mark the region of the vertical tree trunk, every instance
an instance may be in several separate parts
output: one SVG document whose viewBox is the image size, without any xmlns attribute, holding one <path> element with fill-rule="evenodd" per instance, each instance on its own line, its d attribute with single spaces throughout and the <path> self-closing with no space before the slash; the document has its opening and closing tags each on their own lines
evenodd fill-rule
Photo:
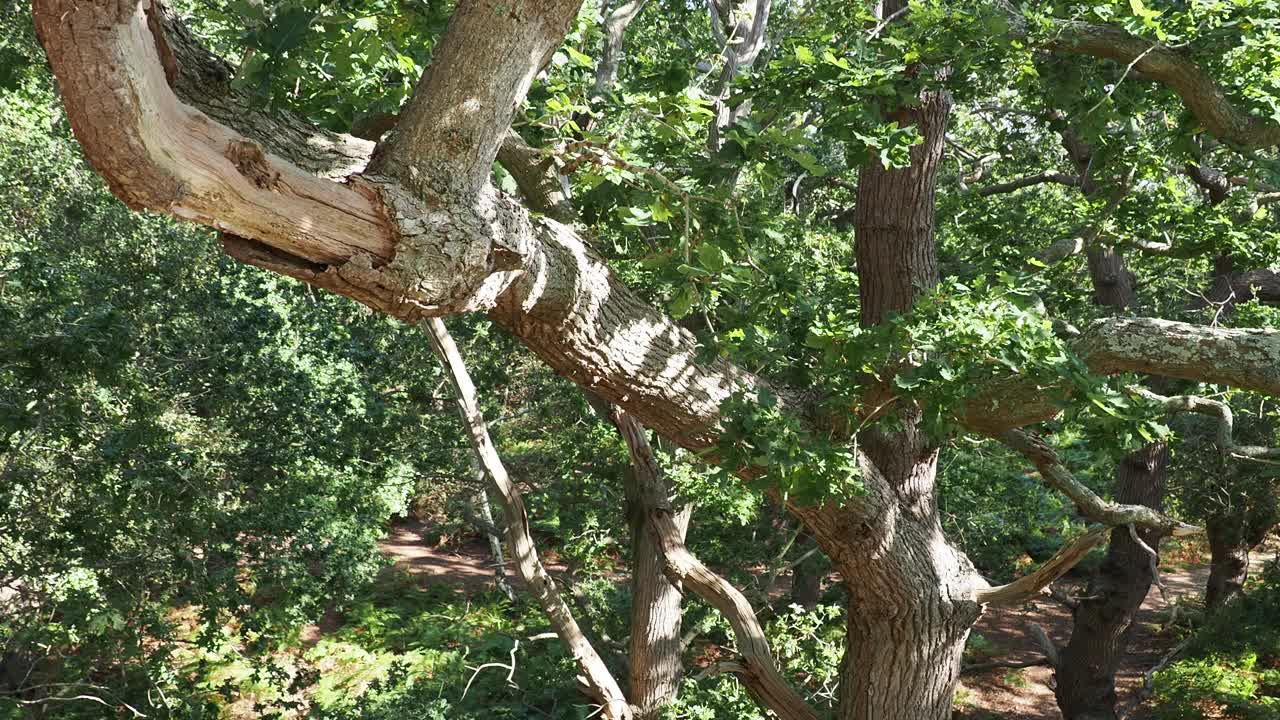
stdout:
<svg viewBox="0 0 1280 720">
<path fill-rule="evenodd" d="M 1057 675 L 1056 698 L 1065 720 L 1116 720 L 1115 674 L 1127 648 L 1134 618 L 1154 579 L 1151 554 L 1134 540 L 1127 526 L 1113 529 L 1106 559 L 1074 612 L 1074 625 L 1071 639 L 1061 654 Z M 1167 445 L 1155 443 L 1127 456 L 1120 464 L 1115 497 L 1118 502 L 1146 505 L 1158 510 L 1163 504 L 1168 454 Z M 1152 549 L 1158 548 L 1160 537 L 1156 531 L 1142 530 L 1137 535 Z"/>
<path fill-rule="evenodd" d="M 1248 577 L 1250 544 L 1245 537 L 1246 520 L 1243 513 L 1213 515 L 1207 520 L 1206 527 L 1212 557 L 1205 599 L 1207 612 L 1213 613 L 1242 593 L 1244 584 Z"/>
<path fill-rule="evenodd" d="M 899 406 L 900 430 L 869 429 L 860 435 L 868 512 L 857 519 L 833 512 L 831 520 L 799 512 L 841 574 L 850 594 L 846 648 L 841 674 L 839 717 L 843 720 L 942 720 L 949 719 L 964 642 L 981 609 L 969 598 L 977 576 L 970 562 L 944 538 L 936 507 L 937 448 L 919 429 L 919 411 Z M 934 196 L 951 102 L 945 92 L 926 92 L 917 107 L 896 112 L 898 121 L 917 126 L 924 141 L 912 149 L 910 167 L 890 170 L 873 161 L 860 172 L 855 213 L 856 249 L 862 323 L 869 326 L 882 322 L 889 313 L 907 311 L 919 295 L 937 285 L 939 275 L 934 238 Z M 881 10 L 887 17 L 905 3 L 889 2 Z"/>
<path fill-rule="evenodd" d="M 1085 599 L 1075 608 L 1072 635 L 1056 669 L 1057 684 L 1055 695 L 1065 720 L 1088 720 L 1116 717 L 1115 672 L 1127 649 L 1132 622 L 1153 581 L 1151 555 L 1134 540 L 1127 527 L 1113 529 L 1107 555 L 1099 574 L 1092 579 Z M 1162 508 L 1166 484 L 1168 449 L 1163 443 L 1153 443 L 1127 456 L 1117 467 L 1115 501 Z M 1120 312 L 1137 302 L 1135 280 L 1121 253 L 1114 248 L 1094 244 L 1087 249 L 1087 261 L 1094 290 L 1094 303 Z M 1081 190 L 1087 196 L 1095 196 L 1102 190 L 1091 173 L 1094 159 L 1093 148 L 1070 127 L 1062 132 L 1063 145 L 1082 179 Z M 1157 549 L 1160 537 L 1151 530 L 1138 534 L 1150 548 Z"/>
<path fill-rule="evenodd" d="M 913 462 L 908 475 L 878 475 L 873 466 L 867 487 L 882 509 L 871 523 L 861 524 L 846 547 L 833 547 L 824 542 L 846 582 L 849 595 L 846 648 L 841 671 L 839 717 L 843 720 L 945 720 L 951 717 L 952 700 L 959 675 L 960 661 L 969 630 L 980 614 L 980 607 L 970 597 L 978 577 L 970 562 L 945 539 L 937 514 L 934 492 L 937 452 L 931 450 L 924 459 Z"/>
<path fill-rule="evenodd" d="M 811 610 L 822 600 L 822 583 L 828 567 L 827 559 L 821 553 L 815 552 L 797 564 L 793 570 L 789 602 Z M 815 542 L 809 534 L 805 533 L 800 538 L 795 549 L 799 553 L 804 553 L 814 547 Z"/>
<path fill-rule="evenodd" d="M 639 495 L 641 491 L 635 473 L 641 470 L 633 469 L 626 477 L 628 519 L 632 534 L 632 573 L 631 584 L 632 602 L 629 651 L 630 673 L 630 698 L 637 720 L 657 720 L 664 707 L 674 700 L 678 692 L 683 673 L 681 638 L 682 632 L 681 589 L 669 581 L 664 572 L 665 562 L 656 537 L 647 528 L 647 521 Z M 672 516 L 679 538 L 683 542 L 691 514 L 691 506 L 685 506 Z"/>
</svg>

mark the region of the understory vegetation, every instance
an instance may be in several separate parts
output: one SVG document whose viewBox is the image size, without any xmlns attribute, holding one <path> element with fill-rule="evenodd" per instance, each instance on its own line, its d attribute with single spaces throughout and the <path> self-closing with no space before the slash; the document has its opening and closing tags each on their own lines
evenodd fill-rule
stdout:
<svg viewBox="0 0 1280 720">
<path fill-rule="evenodd" d="M 1150 73 L 1127 77 L 1137 61 L 1050 61 L 1035 51 L 1037 26 L 1008 41 L 1009 23 L 980 4 L 915 1 L 896 23 L 859 6 L 775 1 L 762 55 L 711 93 L 731 51 L 706 2 L 586 3 L 518 106 L 514 131 L 571 191 L 573 219 L 617 281 L 669 314 L 704 362 L 764 379 L 724 394 L 714 431 L 642 434 L 670 487 L 663 512 L 689 507 L 687 551 L 741 592 L 759 620 L 772 659 L 815 717 L 855 718 L 841 692 L 862 582 L 797 509 L 902 505 L 902 526 L 935 512 L 941 532 L 920 556 L 954 544 L 958 568 L 994 586 L 1026 580 L 1089 540 L 1068 567 L 1009 606 L 1003 632 L 971 631 L 951 682 L 956 718 L 1022 718 L 999 700 L 1040 692 L 1047 718 L 1088 607 L 1122 573 L 1195 576 L 1195 589 L 1139 611 L 1157 576 L 1138 578 L 1124 642 L 1150 641 L 1143 665 L 1126 658 L 1122 703 L 1155 720 L 1280 720 L 1280 574 L 1276 546 L 1280 406 L 1263 388 L 1095 367 L 1077 342 L 1097 322 L 1144 316 L 1272 337 L 1280 319 L 1280 189 L 1276 147 L 1212 139 Z M 234 235 L 128 206 L 89 161 L 24 3 L 0 0 L 0 568 L 0 720 L 312 718 L 316 720 L 588 720 L 604 710 L 538 592 L 490 554 L 489 537 L 509 539 L 501 498 L 455 405 L 455 381 L 423 326 L 227 256 Z M 590 371 L 562 374 L 480 312 L 448 318 L 497 452 L 523 500 L 528 533 L 590 644 L 623 685 L 633 667 L 634 587 L 653 499 L 635 491 L 645 467 L 614 406 L 658 404 L 662 384 L 648 379 L 623 399 Z M 328 131 L 355 132 L 403 109 L 459 2 L 206 0 L 174 3 L 201 41 L 231 59 L 229 88 L 272 112 L 295 112 Z M 1280 5 L 1271 0 L 1124 2 L 1028 9 L 1033 21 L 1114 22 L 1149 43 L 1168 42 L 1236 82 L 1231 99 L 1280 124 Z M 859 168 L 910 170 L 928 139 L 909 119 L 940 88 L 956 97 L 940 133 L 936 206 L 928 210 L 933 279 L 870 323 L 854 243 Z M 675 612 L 677 686 L 651 717 L 682 720 L 779 717 L 745 679 L 742 623 L 709 604 L 685 574 Z M 884 491 L 887 450 L 906 437 L 937 475 L 925 491 Z M 611 9 L 644 7 L 629 29 L 620 73 L 601 91 L 598 70 Z M 1040 253 L 1067 237 L 1135 260 L 1109 279 L 1131 289 L 1125 302 L 1108 302 L 1091 252 Z M 975 421 L 978 396 L 992 417 L 1020 417 L 1049 406 L 1033 451 Z M 1152 452 L 1153 498 L 1130 497 L 1141 452 Z M 511 196 L 533 197 L 500 155 L 491 180 Z M 1201 163 L 1228 180 L 1220 199 L 1192 176 Z M 1098 517 L 1090 498 L 1106 511 L 1143 506 L 1158 519 Z M 1076 174 L 1004 190 L 992 186 L 1059 170 Z M 1214 289 L 1248 269 L 1258 273 L 1223 297 Z M 1141 552 L 1121 568 L 1115 545 L 1134 542 Z M 1029 625 L 1056 623 L 1047 649 Z M 879 559 L 894 538 L 856 548 Z M 748 4 L 714 0 L 732 20 Z M 925 585 L 962 584 L 940 569 Z M 654 562 L 672 579 L 670 546 Z"/>
</svg>

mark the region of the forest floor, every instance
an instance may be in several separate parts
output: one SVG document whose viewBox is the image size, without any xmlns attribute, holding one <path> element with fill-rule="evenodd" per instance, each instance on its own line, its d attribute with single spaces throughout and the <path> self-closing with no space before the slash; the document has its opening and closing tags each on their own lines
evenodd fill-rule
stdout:
<svg viewBox="0 0 1280 720">
<path fill-rule="evenodd" d="M 1146 672 L 1157 663 L 1185 636 L 1186 626 L 1169 627 L 1177 617 L 1198 611 L 1209 571 L 1202 548 L 1189 547 L 1168 554 L 1161 570 L 1166 593 L 1153 586 L 1137 617 L 1134 639 L 1117 677 L 1121 707 L 1129 709 L 1142 685 Z M 957 717 L 966 720 L 1061 720 L 1054 699 L 1052 670 L 1039 666 L 1019 669 L 996 669 L 964 676 L 957 698 Z M 430 526 L 414 521 L 394 526 L 380 545 L 399 570 L 468 592 L 493 588 L 494 574 L 487 544 L 477 538 L 440 548 L 430 547 L 424 541 Z M 990 608 L 975 626 L 966 657 L 972 661 L 995 660 L 1015 662 L 1042 658 L 1042 653 L 1028 631 L 1032 624 L 1040 625 L 1058 645 L 1066 643 L 1072 626 L 1070 610 L 1053 599 L 1032 601 L 1018 608 Z M 1062 580 L 1058 585 L 1071 596 L 1083 590 L 1078 581 Z M 544 561 L 555 575 L 565 570 L 552 553 Z M 1256 569 L 1276 554 L 1274 549 L 1255 557 L 1252 566 Z M 1138 707 L 1128 719 L 1143 720 L 1150 717 L 1149 709 Z M 507 575 L 518 588 L 520 583 L 510 568 Z"/>
<path fill-rule="evenodd" d="M 1138 614 L 1132 642 L 1117 675 L 1117 688 L 1121 708 L 1131 708 L 1143 684 L 1146 673 L 1184 638 L 1186 627 L 1169 627 L 1175 605 L 1188 612 L 1200 604 L 1208 574 L 1207 564 L 1164 569 L 1161 574 L 1167 589 L 1163 597 L 1159 588 L 1153 586 Z M 1044 665 L 1019 669 L 996 669 L 964 677 L 958 699 L 967 719 L 1058 720 L 1062 717 L 1055 704 L 1053 671 Z M 1071 609 L 1055 601 L 1046 599 L 1030 602 L 1020 607 L 990 608 L 972 631 L 982 639 L 970 641 L 970 648 L 980 648 L 985 659 L 1015 662 L 1039 659 L 1044 655 L 1029 631 L 1032 625 L 1040 625 L 1056 645 L 1063 646 L 1069 638 L 1072 627 Z M 1081 582 L 1059 581 L 1058 586 L 1072 596 L 1084 589 Z M 1146 708 L 1136 708 L 1129 720 L 1142 720 L 1150 716 Z"/>
</svg>

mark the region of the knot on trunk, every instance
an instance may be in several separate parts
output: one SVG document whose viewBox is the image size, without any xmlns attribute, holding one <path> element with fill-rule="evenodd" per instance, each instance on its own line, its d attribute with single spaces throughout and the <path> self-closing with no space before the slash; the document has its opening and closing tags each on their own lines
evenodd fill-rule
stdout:
<svg viewBox="0 0 1280 720">
<path fill-rule="evenodd" d="M 260 146 L 250 141 L 242 140 L 229 142 L 224 155 L 234 165 L 239 173 L 260 189 L 273 190 L 277 189 L 281 176 L 280 172 L 274 169 Z"/>
<path fill-rule="evenodd" d="M 368 255 L 357 255 L 335 271 L 346 281 L 388 299 L 397 308 L 396 315 L 410 319 L 492 309 L 498 296 L 526 264 L 533 231 L 527 218 L 498 193 L 481 193 L 478 198 L 458 199 L 442 194 L 419 199 L 390 178 L 367 175 L 352 178 L 353 187 L 370 194 L 381 208 L 394 235 L 394 255 L 389 263 L 376 267 Z"/>
</svg>

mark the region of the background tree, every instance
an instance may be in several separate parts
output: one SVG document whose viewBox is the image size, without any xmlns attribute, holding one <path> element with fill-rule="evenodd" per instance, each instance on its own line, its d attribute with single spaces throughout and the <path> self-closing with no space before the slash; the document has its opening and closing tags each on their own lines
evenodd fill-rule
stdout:
<svg viewBox="0 0 1280 720">
<path fill-rule="evenodd" d="M 1151 242 L 1164 223 L 1228 243 L 1243 261 L 1275 239 L 1266 229 L 1224 236 L 1221 215 L 1183 211 L 1195 191 L 1167 166 L 1184 166 L 1199 128 L 1223 141 L 1221 152 L 1249 183 L 1266 182 L 1279 130 L 1264 110 L 1274 98 L 1266 3 L 1218 7 L 1068 6 L 1027 16 L 1007 7 L 920 3 L 877 8 L 713 5 L 710 17 L 683 5 L 631 38 L 650 42 L 613 104 L 595 107 L 605 120 L 583 133 L 592 74 L 577 3 L 513 3 L 503 15 L 482 2 L 459 2 L 443 32 L 434 13 L 300 4 L 270 10 L 237 5 L 198 28 L 237 63 L 217 61 L 165 7 L 37 1 L 34 19 L 85 155 L 124 201 L 216 226 L 230 256 L 341 293 L 403 320 L 482 310 L 556 370 L 685 448 L 699 452 L 770 495 L 805 525 L 846 583 L 848 627 L 837 709 L 841 717 L 946 717 L 965 639 L 983 604 L 1031 597 L 1079 548 L 1010 586 L 993 589 L 942 531 L 936 473 L 941 449 L 961 432 L 997 437 L 1026 457 L 1092 521 L 1170 531 L 1180 523 L 1145 507 L 1109 504 L 1069 473 L 1052 448 L 1019 429 L 1038 422 L 1124 451 L 1167 439 L 1164 404 L 1107 375 L 1135 372 L 1275 393 L 1276 335 L 1156 319 L 1177 314 L 1159 301 L 1140 307 L 1143 317 L 1099 318 L 1070 277 L 1078 253 L 1102 240 L 1200 257 L 1198 238 Z M 953 191 L 945 153 L 948 129 L 984 123 L 1003 148 L 1019 125 L 983 121 L 982 105 L 1043 91 L 1033 59 L 1045 52 L 1078 57 L 1089 72 L 1064 77 L 1054 99 L 1103 160 L 1131 164 L 1137 192 L 1101 205 L 1049 197 L 1020 209 L 948 213 L 982 195 Z M 528 211 L 490 175 L 514 121 L 527 144 L 573 178 L 582 223 L 599 233 L 590 244 L 579 229 Z M 767 649 L 758 649 L 740 608 L 730 614 L 744 657 L 731 667 L 760 701 L 785 717 L 809 713 L 779 687 Z M 692 68 L 732 23 L 770 41 L 740 77 L 728 71 L 740 49 L 707 53 L 735 91 L 707 93 Z M 324 99 L 359 86 L 376 77 L 363 104 L 402 107 L 394 130 L 376 145 L 343 134 L 357 114 Z M 1124 223 L 1075 234 L 1046 257 L 1035 253 L 1099 212 Z M 657 312 L 623 281 L 666 303 L 671 316 Z M 1050 131 L 1029 121 L 1020 135 L 1042 143 Z M 1162 283 L 1175 296 L 1181 274 L 1151 270 Z M 508 192 L 527 176 L 510 160 Z M 984 154 L 955 152 L 981 169 Z M 806 198 L 804 176 L 821 179 Z"/>
</svg>

